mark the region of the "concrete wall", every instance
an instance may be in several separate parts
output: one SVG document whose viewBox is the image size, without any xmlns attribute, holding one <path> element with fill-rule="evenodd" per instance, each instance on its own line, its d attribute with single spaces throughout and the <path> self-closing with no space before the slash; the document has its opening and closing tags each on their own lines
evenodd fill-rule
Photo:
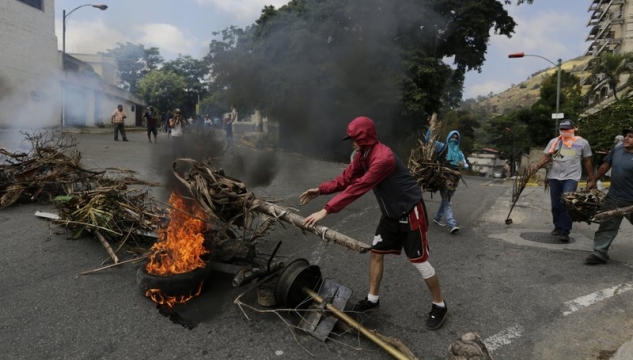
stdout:
<svg viewBox="0 0 633 360">
<path fill-rule="evenodd" d="M 467 159 L 471 170 L 483 176 L 491 177 L 496 173 L 502 174 L 503 168 L 505 161 L 498 158 L 497 154 L 471 154 Z"/>
<path fill-rule="evenodd" d="M 90 65 L 93 69 L 102 79 L 106 83 L 111 85 L 118 86 L 119 79 L 118 78 L 118 64 L 116 59 L 111 57 L 105 56 L 101 54 L 69 54 L 74 57 Z"/>
<path fill-rule="evenodd" d="M 278 145 L 279 137 L 279 125 L 277 122 L 271 121 L 266 117 L 262 116 L 261 111 L 257 110 L 252 114 L 236 118 L 239 120 L 232 123 L 233 133 L 235 139 L 241 139 L 245 137 L 249 138 L 252 141 L 259 138 L 265 138 L 266 145 L 275 147 Z M 227 113 L 223 114 L 223 118 L 226 117 Z M 237 114 L 233 109 L 233 113 Z"/>
<path fill-rule="evenodd" d="M 61 60 L 57 47 L 54 25 L 54 0 L 43 1 L 43 10 L 38 9 L 17 0 L 1 0 L 0 5 L 0 42 L 2 49 L 0 53 L 0 110 L 0 127 L 17 126 L 23 128 L 59 125 L 61 116 Z"/>
</svg>

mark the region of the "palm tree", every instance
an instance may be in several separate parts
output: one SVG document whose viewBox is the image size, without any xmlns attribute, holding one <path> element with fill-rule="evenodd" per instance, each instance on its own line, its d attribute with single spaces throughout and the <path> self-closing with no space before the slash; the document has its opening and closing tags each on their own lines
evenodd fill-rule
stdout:
<svg viewBox="0 0 633 360">
<path fill-rule="evenodd" d="M 613 91 L 614 97 L 617 102 L 619 99 L 617 93 L 618 86 L 622 80 L 623 75 L 629 75 L 624 85 L 629 85 L 633 84 L 633 77 L 630 76 L 633 71 L 633 53 L 619 53 L 621 54 L 606 53 L 592 60 L 590 67 L 592 80 L 596 80 L 592 83 L 597 84 L 605 81 Z"/>
</svg>

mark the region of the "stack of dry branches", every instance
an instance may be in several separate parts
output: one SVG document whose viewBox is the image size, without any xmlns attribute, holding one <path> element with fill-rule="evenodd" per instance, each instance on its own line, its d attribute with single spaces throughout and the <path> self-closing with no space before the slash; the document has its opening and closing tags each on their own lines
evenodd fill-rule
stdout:
<svg viewBox="0 0 633 360">
<path fill-rule="evenodd" d="M 257 239 L 265 236 L 275 220 L 268 218 L 262 219 L 254 212 L 258 206 L 253 205 L 254 194 L 248 190 L 243 182 L 225 175 L 223 169 L 215 170 L 208 159 L 202 162 L 186 158 L 177 158 L 173 164 L 173 172 L 176 178 L 187 187 L 192 197 L 212 221 L 209 233 L 211 239 L 210 244 L 214 259 L 226 261 L 235 255 L 240 254 L 246 259 L 253 255 Z"/>
<path fill-rule="evenodd" d="M 72 230 L 74 240 L 80 237 L 86 232 L 91 232 L 101 241 L 115 263 L 119 262 L 114 251 L 110 248 L 109 241 L 120 243 L 119 248 L 130 238 L 142 249 L 148 245 L 139 242 L 147 239 L 141 235 L 155 231 L 156 225 L 163 215 L 163 211 L 158 208 L 146 191 L 129 189 L 129 185 L 155 186 L 160 184 L 146 182 L 128 174 L 121 177 L 111 177 L 106 175 L 106 171 L 95 171 L 84 169 L 80 163 L 81 155 L 75 148 L 77 144 L 76 138 L 66 136 L 56 137 L 48 132 L 34 134 L 23 133 L 26 141 L 30 142 L 32 148 L 27 152 L 12 152 L 0 148 L 0 208 L 7 207 L 21 200 L 30 201 L 38 199 L 53 202 L 59 212 L 57 222 Z"/>
<path fill-rule="evenodd" d="M 572 221 L 591 223 L 594 217 L 600 210 L 606 194 L 596 189 L 590 190 L 582 190 L 570 193 L 566 193 L 562 196 L 565 208 Z"/>
<path fill-rule="evenodd" d="M 231 178 L 225 175 L 222 169 L 218 170 L 214 169 L 209 161 L 199 162 L 195 160 L 186 158 L 180 158 L 173 162 L 173 172 L 176 178 L 186 186 L 194 199 L 210 217 L 238 227 L 248 227 L 253 217 L 253 210 L 249 205 L 255 197 L 253 193 L 248 191 L 244 183 L 237 179 Z M 189 166 L 188 170 L 181 175 L 179 166 Z"/>
<path fill-rule="evenodd" d="M 56 222 L 64 225 L 73 231 L 73 238 L 77 239 L 86 231 L 98 231 L 109 240 L 125 242 L 129 237 L 135 241 L 144 240 L 142 235 L 156 230 L 158 223 L 165 215 L 163 210 L 156 205 L 147 191 L 131 189 L 124 183 L 114 184 L 107 180 L 101 183 L 94 189 L 57 197 L 54 203 L 59 212 L 59 218 Z"/>
<path fill-rule="evenodd" d="M 81 157 L 80 152 L 72 150 L 76 145 L 76 139 L 64 137 L 56 138 L 47 133 L 33 134 L 23 133 L 25 139 L 31 143 L 31 149 L 27 152 L 12 152 L 0 148 L 0 208 L 8 207 L 20 200 L 35 200 L 41 195 L 45 195 L 49 201 L 57 195 L 70 193 L 77 188 L 88 188 L 89 184 L 97 176 L 104 173 L 83 169 L 79 164 Z"/>
<path fill-rule="evenodd" d="M 344 246 L 350 249 L 360 252 L 366 252 L 370 249 L 369 245 L 361 242 L 323 226 L 319 225 L 309 228 L 303 225 L 304 218 L 291 212 L 288 208 L 284 208 L 256 198 L 254 194 L 247 190 L 243 182 L 226 176 L 223 171 L 214 169 L 208 161 L 200 162 L 192 159 L 178 158 L 173 164 L 173 170 L 175 177 L 186 186 L 194 199 L 210 217 L 231 227 L 233 225 L 241 227 L 244 232 L 243 238 L 252 240 L 264 236 L 274 222 L 283 221 L 290 223 L 305 231 L 313 232 L 324 239 Z M 186 165 L 190 167 L 182 174 L 178 167 Z"/>
<path fill-rule="evenodd" d="M 439 190 L 449 190 L 453 191 L 458 184 L 461 178 L 461 172 L 444 166 L 437 158 L 436 143 L 438 136 L 437 130 L 441 124 L 437 120 L 437 116 L 434 112 L 430 120 L 430 130 L 431 132 L 427 143 L 418 139 L 419 145 L 412 150 L 408 163 L 408 167 L 412 174 L 416 179 L 418 185 L 422 187 L 424 191 L 435 192 Z"/>
</svg>

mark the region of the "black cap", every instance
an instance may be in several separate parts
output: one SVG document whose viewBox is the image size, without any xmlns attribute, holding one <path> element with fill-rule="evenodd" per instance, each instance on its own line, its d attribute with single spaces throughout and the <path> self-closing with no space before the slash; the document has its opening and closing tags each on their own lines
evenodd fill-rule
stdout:
<svg viewBox="0 0 633 360">
<path fill-rule="evenodd" d="M 629 128 L 627 129 L 623 129 L 622 131 L 622 135 L 626 137 L 627 134 L 633 132 L 633 129 Z"/>
<path fill-rule="evenodd" d="M 561 121 L 559 125 L 559 129 L 566 130 L 574 129 L 575 127 L 575 125 L 573 121 L 569 119 L 565 119 Z"/>
</svg>

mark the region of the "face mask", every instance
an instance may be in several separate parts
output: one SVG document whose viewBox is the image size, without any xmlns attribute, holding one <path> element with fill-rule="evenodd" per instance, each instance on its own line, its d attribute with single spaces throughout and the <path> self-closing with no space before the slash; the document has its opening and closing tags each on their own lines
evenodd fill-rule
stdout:
<svg viewBox="0 0 633 360">
<path fill-rule="evenodd" d="M 449 141 L 449 144 L 454 145 L 456 145 L 458 143 L 457 139 L 452 139 L 452 137 Z"/>
</svg>

